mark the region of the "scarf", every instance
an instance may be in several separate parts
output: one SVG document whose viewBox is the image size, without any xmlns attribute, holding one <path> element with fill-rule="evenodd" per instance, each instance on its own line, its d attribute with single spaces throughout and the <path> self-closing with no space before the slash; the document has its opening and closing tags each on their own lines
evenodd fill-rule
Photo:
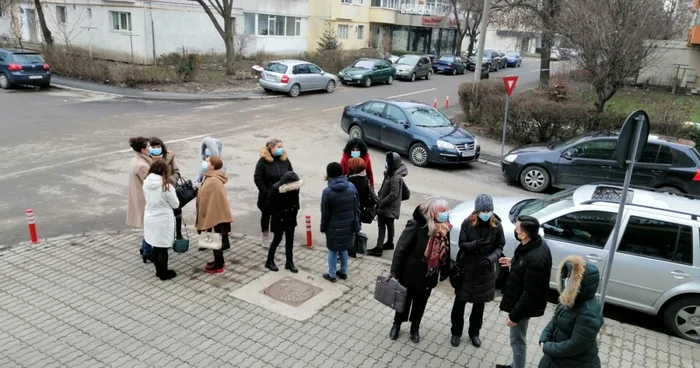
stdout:
<svg viewBox="0 0 700 368">
<path fill-rule="evenodd" d="M 428 265 L 428 269 L 427 276 L 433 275 L 438 271 L 440 266 L 444 264 L 447 258 L 446 256 L 449 251 L 449 243 L 447 235 L 453 226 L 448 222 L 440 224 L 436 224 L 436 228 L 434 232 L 429 238 L 424 255 Z"/>
</svg>

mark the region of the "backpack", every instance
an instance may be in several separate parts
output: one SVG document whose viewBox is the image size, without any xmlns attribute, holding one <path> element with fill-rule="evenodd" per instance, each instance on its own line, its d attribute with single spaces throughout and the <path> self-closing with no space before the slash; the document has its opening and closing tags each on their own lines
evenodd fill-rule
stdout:
<svg viewBox="0 0 700 368">
<path fill-rule="evenodd" d="M 411 195 L 411 193 L 404 180 L 402 179 L 401 178 L 402 191 L 402 195 L 401 200 L 404 201 L 409 200 Z"/>
</svg>

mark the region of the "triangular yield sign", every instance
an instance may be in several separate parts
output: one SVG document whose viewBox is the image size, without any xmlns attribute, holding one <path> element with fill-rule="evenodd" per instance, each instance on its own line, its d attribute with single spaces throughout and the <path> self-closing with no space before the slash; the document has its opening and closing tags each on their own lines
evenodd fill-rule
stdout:
<svg viewBox="0 0 700 368">
<path fill-rule="evenodd" d="M 507 77 L 503 77 L 503 79 L 506 90 L 508 96 L 511 96 L 513 91 L 514 91 L 518 78 L 518 76 L 505 76 Z"/>
</svg>

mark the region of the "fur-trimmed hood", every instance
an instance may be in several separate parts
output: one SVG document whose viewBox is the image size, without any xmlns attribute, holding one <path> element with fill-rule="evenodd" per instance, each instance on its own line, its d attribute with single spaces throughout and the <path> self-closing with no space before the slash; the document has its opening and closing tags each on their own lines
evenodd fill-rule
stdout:
<svg viewBox="0 0 700 368">
<path fill-rule="evenodd" d="M 273 162 L 275 158 L 272 154 L 267 148 L 268 147 L 263 147 L 260 152 L 260 156 L 268 162 Z M 280 161 L 286 161 L 288 157 L 286 149 L 285 149 L 283 153 L 279 158 Z"/>
<path fill-rule="evenodd" d="M 205 153 L 206 150 L 209 149 L 209 153 L 216 156 L 221 157 L 222 151 L 222 144 L 220 140 L 210 137 L 205 137 L 201 143 L 201 147 L 200 151 L 203 161 L 208 157 Z"/>
<path fill-rule="evenodd" d="M 273 184 L 273 188 L 277 189 L 281 193 L 285 193 L 300 189 L 304 185 L 304 181 L 300 179 L 296 173 L 292 171 L 289 171 L 284 174 L 279 181 Z"/>
<path fill-rule="evenodd" d="M 571 308 L 578 304 L 596 297 L 596 293 L 600 282 L 600 274 L 598 269 L 594 264 L 587 262 L 583 257 L 576 255 L 571 255 L 564 258 L 559 267 L 558 289 L 560 293 L 559 300 L 562 305 L 567 308 Z"/>
</svg>

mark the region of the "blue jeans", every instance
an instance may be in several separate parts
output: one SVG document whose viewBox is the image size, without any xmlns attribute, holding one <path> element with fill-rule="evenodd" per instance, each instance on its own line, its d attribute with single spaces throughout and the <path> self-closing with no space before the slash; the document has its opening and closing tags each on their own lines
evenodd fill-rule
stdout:
<svg viewBox="0 0 700 368">
<path fill-rule="evenodd" d="M 522 318 L 517 325 L 510 327 L 510 343 L 513 353 L 512 368 L 525 368 L 526 364 L 526 359 L 527 345 L 526 338 L 529 321 L 529 318 Z"/>
<path fill-rule="evenodd" d="M 340 255 L 340 272 L 347 275 L 348 263 L 348 251 L 346 250 L 340 252 L 329 249 L 328 253 L 328 257 L 329 271 L 328 273 L 331 278 L 336 278 L 337 266 L 337 260 Z"/>
<path fill-rule="evenodd" d="M 145 256 L 150 256 L 152 251 L 152 249 L 151 245 L 146 242 L 144 238 L 142 241 L 141 248 L 142 254 Z"/>
</svg>

